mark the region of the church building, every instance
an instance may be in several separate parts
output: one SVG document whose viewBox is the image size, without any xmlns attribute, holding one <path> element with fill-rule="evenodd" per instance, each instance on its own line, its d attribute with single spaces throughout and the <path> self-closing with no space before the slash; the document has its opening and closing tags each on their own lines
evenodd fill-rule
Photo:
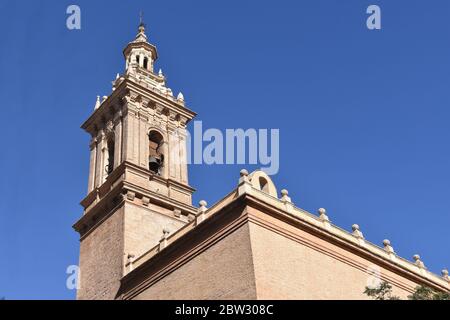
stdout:
<svg viewBox="0 0 450 320">
<path fill-rule="evenodd" d="M 270 177 L 260 170 L 250 173 L 244 170 L 236 174 L 236 185 L 218 202 L 210 206 L 202 200 L 197 207 L 192 205 L 193 188 L 189 184 L 187 160 L 187 125 L 196 115 L 186 104 L 182 93 L 174 94 L 167 85 L 164 73 L 155 71 L 155 63 L 158 57 L 157 47 L 150 43 L 145 31 L 145 25 L 141 23 L 136 38 L 124 48 L 125 71 L 113 81 L 111 94 L 102 98 L 98 97 L 94 111 L 81 127 L 91 136 L 88 194 L 81 202 L 85 212 L 73 227 L 80 234 L 79 277 L 78 299 L 368 299 L 364 292 L 365 287 L 378 281 L 387 281 L 392 285 L 394 294 L 404 299 L 420 284 L 442 291 L 450 291 L 450 280 L 447 269 L 440 276 L 429 272 L 418 254 L 410 262 L 397 255 L 388 239 L 379 247 L 366 240 L 358 225 L 347 231 L 332 224 L 325 209 L 319 209 L 316 215 L 295 206 L 286 189 L 278 190 Z"/>
</svg>

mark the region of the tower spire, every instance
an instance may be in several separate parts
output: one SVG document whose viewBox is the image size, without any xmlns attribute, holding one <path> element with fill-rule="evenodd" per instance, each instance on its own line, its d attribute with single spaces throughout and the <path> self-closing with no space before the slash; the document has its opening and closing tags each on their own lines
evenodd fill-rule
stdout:
<svg viewBox="0 0 450 320">
<path fill-rule="evenodd" d="M 140 11 L 139 16 L 139 20 L 140 22 L 138 28 L 138 34 L 136 35 L 135 42 L 147 42 L 147 37 L 145 33 L 146 26 L 144 22 L 143 13 L 143 11 Z"/>
<path fill-rule="evenodd" d="M 142 9 L 139 14 L 139 24 L 138 28 L 139 32 L 137 36 L 138 38 L 140 35 L 143 36 L 145 39 L 146 42 L 147 38 L 145 34 L 145 30 L 146 26 L 144 22 L 144 15 Z"/>
<path fill-rule="evenodd" d="M 143 25 L 144 25 L 143 20 L 143 11 L 141 10 L 139 14 L 140 22 L 139 26 L 140 24 L 140 26 Z"/>
</svg>

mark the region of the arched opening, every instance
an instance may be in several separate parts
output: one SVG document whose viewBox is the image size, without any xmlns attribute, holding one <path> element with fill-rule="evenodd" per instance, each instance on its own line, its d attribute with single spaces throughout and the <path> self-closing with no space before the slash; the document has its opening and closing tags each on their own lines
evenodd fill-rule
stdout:
<svg viewBox="0 0 450 320">
<path fill-rule="evenodd" d="M 107 163 L 105 169 L 108 175 L 114 170 L 114 162 L 115 146 L 114 139 L 110 138 L 107 142 L 107 148 L 108 156 Z"/>
<path fill-rule="evenodd" d="M 140 55 L 136 55 L 136 61 L 139 66 L 140 63 Z"/>
<path fill-rule="evenodd" d="M 267 174 L 260 170 L 258 170 L 249 175 L 249 179 L 254 189 L 260 190 L 269 195 L 275 198 L 279 196 L 278 195 L 276 188 L 271 179 Z"/>
<path fill-rule="evenodd" d="M 162 173 L 164 162 L 164 156 L 162 148 L 163 142 L 163 136 L 159 132 L 155 131 L 151 131 L 149 134 L 149 170 L 153 173 L 158 175 L 162 175 Z"/>
<path fill-rule="evenodd" d="M 143 66 L 147 71 L 148 69 L 148 59 L 149 58 L 145 57 L 143 62 Z"/>
<path fill-rule="evenodd" d="M 260 190 L 264 192 L 269 193 L 269 185 L 267 180 L 263 177 L 259 177 L 259 180 Z"/>
</svg>

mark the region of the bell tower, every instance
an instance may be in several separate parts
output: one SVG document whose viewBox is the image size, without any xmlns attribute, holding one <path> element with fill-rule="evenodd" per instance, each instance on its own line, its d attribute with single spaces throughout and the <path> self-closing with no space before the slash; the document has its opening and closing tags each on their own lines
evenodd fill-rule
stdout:
<svg viewBox="0 0 450 320">
<path fill-rule="evenodd" d="M 81 202 L 85 213 L 73 227 L 80 235 L 80 265 L 78 299 L 115 299 L 128 262 L 158 244 L 163 234 L 171 233 L 185 225 L 197 213 L 192 204 L 193 191 L 188 182 L 186 139 L 186 124 L 196 116 L 186 105 L 181 92 L 175 98 L 161 70 L 155 74 L 155 63 L 158 57 L 156 47 L 148 41 L 145 25 L 141 23 L 135 39 L 126 46 L 123 52 L 125 60 L 125 72 L 112 81 L 112 91 L 109 96 L 98 97 L 93 112 L 81 127 L 90 135 L 90 163 L 87 195 Z"/>
</svg>

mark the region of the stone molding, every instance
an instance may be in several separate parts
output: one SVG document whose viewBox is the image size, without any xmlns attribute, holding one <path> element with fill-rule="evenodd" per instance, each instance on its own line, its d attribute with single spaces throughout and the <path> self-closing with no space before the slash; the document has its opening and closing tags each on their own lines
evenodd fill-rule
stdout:
<svg viewBox="0 0 450 320">
<path fill-rule="evenodd" d="M 113 172 L 102 185 L 91 192 L 80 203 L 85 209 L 84 215 L 74 224 L 73 228 L 83 237 L 97 226 L 97 222 L 107 216 L 118 206 L 122 205 L 124 201 L 131 202 L 142 207 L 143 209 L 147 207 L 149 203 L 156 204 L 167 209 L 172 210 L 172 216 L 176 218 L 180 218 L 180 216 L 188 216 L 197 212 L 196 208 L 185 203 L 181 202 L 159 193 L 157 193 L 127 181 L 125 177 L 127 169 L 137 170 L 150 178 L 155 179 L 171 187 L 182 190 L 188 194 L 192 194 L 195 190 L 189 186 L 185 185 L 173 180 L 167 180 L 152 174 L 148 171 L 132 163 L 125 161 L 117 168 Z"/>
</svg>

